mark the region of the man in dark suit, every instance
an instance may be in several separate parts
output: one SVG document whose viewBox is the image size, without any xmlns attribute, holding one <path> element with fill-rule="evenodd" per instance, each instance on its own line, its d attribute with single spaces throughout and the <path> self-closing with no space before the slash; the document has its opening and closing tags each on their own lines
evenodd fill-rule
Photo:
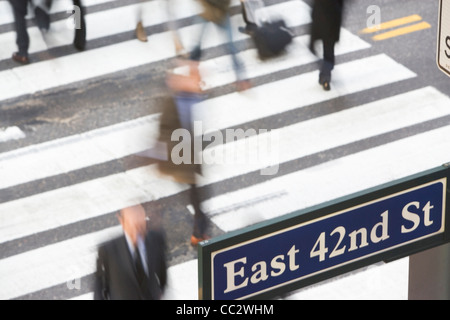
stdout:
<svg viewBox="0 0 450 320">
<path fill-rule="evenodd" d="M 97 268 L 94 295 L 94 300 L 161 300 L 167 281 L 167 273 L 165 251 L 165 239 L 162 233 L 158 231 L 149 231 L 147 227 L 145 210 L 141 205 L 120 210 L 119 219 L 124 231 L 124 235 L 101 246 L 98 251 Z"/>
<path fill-rule="evenodd" d="M 323 40 L 323 51 L 324 55 L 319 77 L 319 82 L 326 91 L 330 90 L 331 72 L 334 68 L 335 62 L 335 44 L 340 40 L 340 32 L 342 20 L 344 0 L 314 0 L 312 16 L 311 38 L 310 47 L 311 51 L 315 54 L 314 43 L 318 40 Z"/>
</svg>

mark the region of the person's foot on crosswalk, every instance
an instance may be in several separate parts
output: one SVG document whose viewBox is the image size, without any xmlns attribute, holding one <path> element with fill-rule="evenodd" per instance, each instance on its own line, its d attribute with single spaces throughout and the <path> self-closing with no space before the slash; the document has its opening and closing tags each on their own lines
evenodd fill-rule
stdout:
<svg viewBox="0 0 450 320">
<path fill-rule="evenodd" d="M 137 23 L 136 30 L 136 36 L 139 41 L 143 42 L 147 42 L 148 40 L 146 32 L 141 21 Z"/>
</svg>

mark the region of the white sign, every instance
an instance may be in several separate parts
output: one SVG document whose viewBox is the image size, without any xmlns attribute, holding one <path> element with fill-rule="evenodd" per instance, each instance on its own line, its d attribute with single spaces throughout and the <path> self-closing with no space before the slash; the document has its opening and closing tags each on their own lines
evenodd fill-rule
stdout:
<svg viewBox="0 0 450 320">
<path fill-rule="evenodd" d="M 438 38 L 437 59 L 437 63 L 439 68 L 449 76 L 450 76 L 450 0 L 440 0 L 439 22 L 438 31 Z"/>
</svg>

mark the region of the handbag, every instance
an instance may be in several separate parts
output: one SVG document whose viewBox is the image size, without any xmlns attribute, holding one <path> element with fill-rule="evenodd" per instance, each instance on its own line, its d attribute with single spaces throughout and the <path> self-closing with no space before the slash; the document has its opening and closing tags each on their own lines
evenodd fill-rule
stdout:
<svg viewBox="0 0 450 320">
<path fill-rule="evenodd" d="M 206 0 L 207 3 L 214 7 L 219 9 L 224 12 L 228 11 L 229 8 L 231 3 L 231 0 Z"/>
</svg>

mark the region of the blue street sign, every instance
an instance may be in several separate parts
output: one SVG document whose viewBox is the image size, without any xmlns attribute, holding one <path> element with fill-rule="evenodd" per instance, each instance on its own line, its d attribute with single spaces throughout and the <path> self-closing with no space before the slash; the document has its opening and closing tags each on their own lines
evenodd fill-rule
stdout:
<svg viewBox="0 0 450 320">
<path fill-rule="evenodd" d="M 344 208 L 340 205 L 327 206 L 324 215 L 313 214 L 311 220 L 299 219 L 295 215 L 281 223 L 277 220 L 272 228 L 270 224 L 264 224 L 258 233 L 258 228 L 231 236 L 239 241 L 223 240 L 211 245 L 211 249 L 202 253 L 202 261 L 208 255 L 207 264 L 201 264 L 201 271 L 207 275 L 208 279 L 202 279 L 202 293 L 209 292 L 204 298 L 220 300 L 244 299 L 270 292 L 301 283 L 305 279 L 328 273 L 339 268 L 345 272 L 346 266 L 357 265 L 366 260 L 373 264 L 371 257 L 386 255 L 394 250 L 398 251 L 405 247 L 410 251 L 411 245 L 446 233 L 446 214 L 447 176 L 377 198 L 372 198 L 368 201 Z M 202 248 L 208 248 L 208 243 L 203 243 Z M 308 216 L 303 211 L 299 216 Z"/>
</svg>

